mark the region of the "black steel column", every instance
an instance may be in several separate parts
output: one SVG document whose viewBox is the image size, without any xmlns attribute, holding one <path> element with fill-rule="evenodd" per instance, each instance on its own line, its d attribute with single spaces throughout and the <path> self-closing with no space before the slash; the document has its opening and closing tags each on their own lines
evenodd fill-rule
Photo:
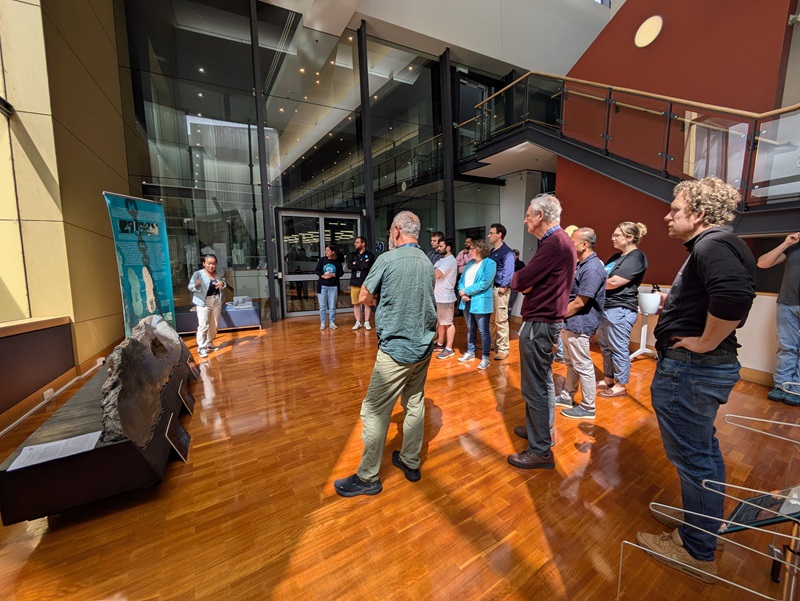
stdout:
<svg viewBox="0 0 800 601">
<path fill-rule="evenodd" d="M 366 23 L 363 19 L 357 31 L 357 40 L 361 111 L 361 129 L 360 133 L 363 156 L 365 211 L 365 235 L 374 250 L 377 241 L 376 236 L 375 204 L 374 195 L 372 150 L 371 137 L 372 130 L 371 121 L 368 63 Z"/>
<path fill-rule="evenodd" d="M 269 289 L 270 315 L 272 323 L 278 321 L 278 309 L 276 296 L 274 271 L 275 261 L 271 240 L 272 233 L 271 214 L 269 191 L 269 177 L 266 162 L 268 158 L 266 149 L 264 128 L 265 122 L 264 104 L 260 81 L 261 77 L 257 20 L 257 0 L 250 0 L 251 50 L 252 48 L 254 83 L 254 92 L 256 107 L 257 129 L 262 209 L 267 276 Z"/>
<path fill-rule="evenodd" d="M 446 236 L 455 238 L 455 214 L 454 191 L 455 153 L 455 133 L 453 125 L 452 89 L 449 47 L 439 58 L 440 100 L 441 112 L 443 160 L 443 181 L 445 225 L 444 230 Z"/>
</svg>

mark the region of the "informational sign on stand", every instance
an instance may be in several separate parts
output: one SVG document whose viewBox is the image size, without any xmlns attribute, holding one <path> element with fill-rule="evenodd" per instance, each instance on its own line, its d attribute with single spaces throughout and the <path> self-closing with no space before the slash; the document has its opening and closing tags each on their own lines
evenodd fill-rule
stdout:
<svg viewBox="0 0 800 601">
<path fill-rule="evenodd" d="M 184 381 L 182 380 L 179 385 L 178 394 L 185 408 L 190 415 L 193 415 L 195 400 L 192 394 L 187 387 L 184 386 Z"/>
<path fill-rule="evenodd" d="M 191 437 L 188 432 L 178 420 L 177 414 L 170 414 L 165 435 L 173 449 L 184 463 L 188 461 L 188 454 Z"/>
<path fill-rule="evenodd" d="M 132 328 L 143 318 L 152 314 L 159 315 L 175 327 L 171 269 L 163 205 L 159 203 L 138 198 L 103 192 L 108 208 L 115 245 L 120 281 L 126 336 L 130 336 Z"/>
</svg>

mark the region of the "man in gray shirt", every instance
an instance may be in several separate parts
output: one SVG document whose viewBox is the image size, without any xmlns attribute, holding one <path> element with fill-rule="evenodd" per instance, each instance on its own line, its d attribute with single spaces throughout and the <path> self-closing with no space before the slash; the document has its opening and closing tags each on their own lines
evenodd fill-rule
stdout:
<svg viewBox="0 0 800 601">
<path fill-rule="evenodd" d="M 774 389 L 767 394 L 768 399 L 785 403 L 794 406 L 800 406 L 800 396 L 785 392 L 782 387 L 787 383 L 800 381 L 800 319 L 800 243 L 800 231 L 787 235 L 784 241 L 772 250 L 759 257 L 757 264 L 758 268 L 766 269 L 785 262 L 784 272 L 776 309 L 778 347 L 774 377 Z M 800 392 L 795 386 L 794 391 Z"/>
<path fill-rule="evenodd" d="M 423 443 L 425 411 L 424 386 L 432 353 L 437 324 L 434 294 L 434 267 L 418 244 L 420 221 L 416 215 L 404 210 L 393 219 L 389 234 L 389 252 L 379 255 L 361 288 L 359 303 L 373 305 L 379 296 L 376 326 L 379 349 L 366 396 L 361 409 L 364 449 L 357 473 L 334 482 L 335 491 L 341 496 L 376 495 L 383 490 L 378 471 L 394 405 L 399 395 L 404 412 L 402 448 L 392 453 L 392 461 L 411 482 L 421 479 L 419 453 Z"/>
</svg>

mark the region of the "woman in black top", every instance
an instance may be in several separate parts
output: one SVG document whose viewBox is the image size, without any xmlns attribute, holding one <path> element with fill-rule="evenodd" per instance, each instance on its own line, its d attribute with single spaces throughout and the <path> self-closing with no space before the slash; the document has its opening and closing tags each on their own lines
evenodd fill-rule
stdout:
<svg viewBox="0 0 800 601">
<path fill-rule="evenodd" d="M 629 222 L 619 223 L 612 236 L 612 242 L 619 252 L 610 257 L 606 264 L 607 281 L 605 303 L 601 323 L 597 333 L 603 360 L 604 380 L 597 383 L 598 395 L 606 398 L 623 397 L 627 395 L 625 387 L 630 377 L 629 345 L 631 332 L 637 318 L 638 300 L 638 288 L 642 281 L 647 268 L 647 259 L 643 252 L 638 249 L 638 244 L 647 231 L 645 224 Z"/>
<path fill-rule="evenodd" d="M 325 317 L 327 311 L 330 330 L 338 329 L 335 323 L 336 310 L 339 288 L 339 279 L 344 274 L 342 260 L 339 256 L 336 244 L 327 244 L 325 251 L 325 256 L 320 258 L 314 271 L 319 277 L 317 288 L 317 292 L 320 308 L 320 330 L 326 329 Z"/>
</svg>

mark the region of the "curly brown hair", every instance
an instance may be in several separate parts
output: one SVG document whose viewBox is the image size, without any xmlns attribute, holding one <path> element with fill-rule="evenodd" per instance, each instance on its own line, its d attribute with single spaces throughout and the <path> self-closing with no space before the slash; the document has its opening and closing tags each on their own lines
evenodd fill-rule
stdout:
<svg viewBox="0 0 800 601">
<path fill-rule="evenodd" d="M 689 212 L 699 215 L 704 213 L 703 222 L 710 226 L 727 224 L 734 220 L 736 208 L 741 204 L 742 198 L 740 194 L 734 187 L 718 178 L 712 176 L 697 180 L 690 180 L 684 181 L 675 186 L 673 193 L 674 198 L 683 193 Z"/>
</svg>

